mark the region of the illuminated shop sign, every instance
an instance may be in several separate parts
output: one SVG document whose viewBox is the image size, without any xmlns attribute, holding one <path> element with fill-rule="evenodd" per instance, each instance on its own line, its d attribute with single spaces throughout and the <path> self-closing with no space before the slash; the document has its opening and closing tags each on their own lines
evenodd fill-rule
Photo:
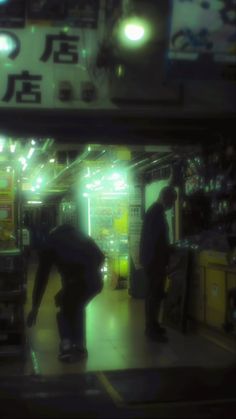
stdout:
<svg viewBox="0 0 236 419">
<path fill-rule="evenodd" d="M 97 32 L 88 29 L 68 28 L 44 27 L 30 26 L 24 29 L 0 30 L 0 62 L 1 68 L 0 91 L 0 107 L 25 107 L 30 106 L 50 108 L 61 107 L 79 107 L 84 106 L 81 91 L 81 86 L 89 82 L 94 82 L 89 70 L 98 50 Z M 63 95 L 58 92 L 61 86 L 66 86 L 72 91 L 68 96 L 67 104 L 61 98 Z M 102 87 L 98 86 L 103 97 L 106 97 L 107 89 L 104 82 Z M 105 94 L 102 90 L 105 85 Z"/>
<path fill-rule="evenodd" d="M 41 103 L 41 93 L 40 84 L 43 78 L 40 74 L 30 74 L 27 70 L 23 70 L 21 73 L 11 74 L 8 75 L 7 86 L 6 91 L 2 99 L 3 102 L 9 102 L 14 98 L 17 103 Z M 44 50 L 42 56 L 38 58 L 40 61 L 47 62 L 52 57 L 53 62 L 59 64 L 77 64 L 79 59 L 78 46 L 79 36 L 69 36 L 63 33 L 56 35 L 46 35 Z M 13 34 L 8 34 L 9 38 L 15 40 L 16 47 L 13 50 L 8 56 L 13 60 L 15 60 L 20 50 L 20 40 Z M 0 37 L 4 35 L 0 31 Z"/>
</svg>

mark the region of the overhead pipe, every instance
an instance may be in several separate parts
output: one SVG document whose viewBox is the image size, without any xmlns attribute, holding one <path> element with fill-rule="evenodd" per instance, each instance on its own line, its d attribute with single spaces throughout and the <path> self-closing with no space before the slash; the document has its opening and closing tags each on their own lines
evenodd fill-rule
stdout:
<svg viewBox="0 0 236 419">
<path fill-rule="evenodd" d="M 65 170 L 65 174 L 69 176 L 69 175 L 73 175 L 74 172 L 72 170 L 74 169 L 75 171 L 74 163 L 76 163 L 76 161 L 74 162 L 70 165 L 68 166 L 64 169 L 63 168 L 63 173 Z M 105 154 L 107 150 L 104 150 L 100 152 L 99 153 L 94 160 L 97 160 Z M 89 152 L 90 153 L 92 150 L 89 151 Z M 66 175 L 65 177 L 67 177 Z"/>
<path fill-rule="evenodd" d="M 84 153 L 81 154 L 79 158 L 78 158 L 68 166 L 67 166 L 63 169 L 51 180 L 46 184 L 49 185 L 54 182 L 58 180 L 64 173 L 68 173 L 71 169 L 72 168 L 83 161 L 84 159 L 88 157 L 91 152 L 92 151 L 87 149 Z"/>
<path fill-rule="evenodd" d="M 168 155 L 161 157 L 158 159 L 153 159 L 153 157 L 150 157 L 142 160 L 130 166 L 129 165 L 129 169 L 136 169 L 138 172 L 143 171 L 148 167 L 154 163 L 158 165 L 168 159 L 173 156 L 173 153 L 169 153 Z"/>
</svg>

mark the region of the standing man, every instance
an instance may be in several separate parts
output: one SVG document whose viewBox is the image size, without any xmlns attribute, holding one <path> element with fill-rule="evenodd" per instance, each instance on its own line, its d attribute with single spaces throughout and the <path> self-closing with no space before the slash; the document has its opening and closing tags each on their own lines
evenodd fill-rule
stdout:
<svg viewBox="0 0 236 419">
<path fill-rule="evenodd" d="M 170 186 L 162 188 L 158 199 L 147 211 L 144 218 L 141 235 L 140 248 L 140 261 L 145 271 L 147 280 L 146 289 L 145 310 L 146 336 L 152 340 L 167 342 L 166 331 L 159 323 L 159 316 L 162 300 L 164 296 L 164 292 L 166 275 L 166 270 L 169 259 L 170 248 L 168 224 L 166 219 L 165 212 L 173 207 L 177 196 L 175 189 Z"/>
<path fill-rule="evenodd" d="M 62 288 L 55 297 L 56 306 L 60 308 L 57 314 L 57 320 L 60 339 L 59 359 L 66 362 L 75 360 L 76 361 L 87 357 L 86 341 L 85 308 L 89 301 L 102 290 L 103 286 L 101 268 L 105 258 L 103 254 L 92 238 L 84 234 L 83 232 L 69 224 L 63 224 L 51 231 L 41 252 L 32 295 L 32 308 L 27 319 L 28 328 L 36 323 L 37 315 L 47 284 L 51 268 L 55 264 L 61 276 Z"/>
</svg>

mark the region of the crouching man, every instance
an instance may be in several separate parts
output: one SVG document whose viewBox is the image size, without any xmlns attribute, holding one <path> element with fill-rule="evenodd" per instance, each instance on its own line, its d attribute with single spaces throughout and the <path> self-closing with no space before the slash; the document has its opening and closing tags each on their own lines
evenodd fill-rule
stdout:
<svg viewBox="0 0 236 419">
<path fill-rule="evenodd" d="M 105 259 L 104 255 L 92 238 L 86 235 L 79 229 L 69 224 L 65 224 L 57 227 L 51 231 L 46 243 L 39 256 L 39 262 L 36 274 L 32 297 L 32 309 L 28 315 L 27 322 L 28 327 L 33 326 L 36 322 L 38 312 L 48 281 L 52 265 L 56 266 L 61 276 L 62 288 L 55 297 L 55 302 L 60 311 L 57 314 L 57 322 L 60 339 L 59 356 L 59 360 L 67 362 L 77 361 L 87 357 L 86 338 L 86 323 L 85 312 L 86 306 L 96 295 L 102 291 L 103 285 L 101 269 Z"/>
</svg>

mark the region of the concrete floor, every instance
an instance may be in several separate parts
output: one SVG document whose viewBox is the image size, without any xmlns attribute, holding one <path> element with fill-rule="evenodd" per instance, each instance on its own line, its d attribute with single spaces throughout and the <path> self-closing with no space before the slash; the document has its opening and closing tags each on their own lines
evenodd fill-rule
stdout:
<svg viewBox="0 0 236 419">
<path fill-rule="evenodd" d="M 60 288 L 60 278 L 54 270 L 51 275 L 41 306 L 36 326 L 26 331 L 29 344 L 28 356 L 26 362 L 13 359 L 4 359 L 0 357 L 0 378 L 1 384 L 0 401 L 2 417 L 21 418 L 75 418 L 79 417 L 96 418 L 138 418 L 155 417 L 175 418 L 179 417 L 198 418 L 235 417 L 236 401 L 235 387 L 236 351 L 223 349 L 198 334 L 188 334 L 184 336 L 175 330 L 168 328 L 169 342 L 166 344 L 154 343 L 147 340 L 144 334 L 144 301 L 131 298 L 126 290 L 113 290 L 109 282 L 105 283 L 104 290 L 87 307 L 87 345 L 89 353 L 88 361 L 75 364 L 63 364 L 57 360 L 59 341 L 56 323 L 56 310 L 54 304 L 54 296 Z M 28 296 L 25 308 L 25 316 L 29 312 L 36 265 L 36 261 L 31 261 L 28 272 Z"/>
<path fill-rule="evenodd" d="M 147 340 L 144 334 L 144 302 L 130 297 L 127 290 L 112 290 L 110 284 L 106 283 L 102 292 L 87 306 L 87 345 L 89 356 L 86 362 L 70 365 L 61 363 L 57 358 L 59 342 L 55 315 L 54 296 L 60 288 L 60 280 L 57 272 L 52 272 L 41 306 L 36 326 L 27 330 L 31 351 L 31 360 L 26 364 L 24 374 L 32 374 L 32 364 L 35 372 L 45 375 L 66 374 L 72 374 L 82 372 L 116 370 L 123 370 L 136 368 L 174 367 L 185 366 L 194 367 L 225 368 L 229 367 L 235 363 L 235 354 L 223 349 L 201 336 L 194 334 L 183 335 L 176 330 L 168 329 L 169 340 L 167 344 L 151 342 Z M 25 313 L 29 312 L 36 263 L 30 263 L 28 277 L 28 296 Z M 31 364 L 32 356 L 34 362 Z"/>
</svg>

